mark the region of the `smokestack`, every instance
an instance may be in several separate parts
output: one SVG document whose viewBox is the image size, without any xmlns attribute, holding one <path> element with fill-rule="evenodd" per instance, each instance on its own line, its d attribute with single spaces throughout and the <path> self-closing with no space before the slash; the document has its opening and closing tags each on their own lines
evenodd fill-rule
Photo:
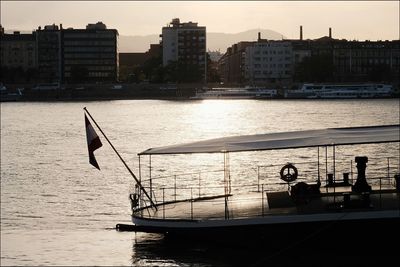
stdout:
<svg viewBox="0 0 400 267">
<path fill-rule="evenodd" d="M 261 39 L 261 32 L 258 32 L 258 41 L 262 40 Z"/>
<path fill-rule="evenodd" d="M 329 38 L 332 38 L 332 30 L 330 26 L 329 29 Z"/>
<path fill-rule="evenodd" d="M 303 40 L 303 28 L 304 27 L 300 26 L 300 40 Z"/>
</svg>

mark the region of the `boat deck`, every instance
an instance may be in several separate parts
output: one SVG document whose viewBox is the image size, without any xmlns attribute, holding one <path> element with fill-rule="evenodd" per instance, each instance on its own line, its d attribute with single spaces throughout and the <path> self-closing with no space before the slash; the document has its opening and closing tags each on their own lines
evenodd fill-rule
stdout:
<svg viewBox="0 0 400 267">
<path fill-rule="evenodd" d="M 387 210 L 400 209 L 400 194 L 392 187 L 383 188 L 373 187 L 370 193 L 362 193 L 360 194 L 351 192 L 351 186 L 344 186 L 342 187 L 330 188 L 320 187 L 321 194 L 296 202 L 293 200 L 288 191 L 274 192 L 252 192 L 244 194 L 234 194 L 227 196 L 214 197 L 172 202 L 158 205 L 158 210 L 152 209 L 142 210 L 140 216 L 146 218 L 181 220 L 204 220 L 230 218 L 230 219 L 249 218 L 268 215 L 299 214 L 311 214 L 325 212 L 341 211 Z"/>
</svg>

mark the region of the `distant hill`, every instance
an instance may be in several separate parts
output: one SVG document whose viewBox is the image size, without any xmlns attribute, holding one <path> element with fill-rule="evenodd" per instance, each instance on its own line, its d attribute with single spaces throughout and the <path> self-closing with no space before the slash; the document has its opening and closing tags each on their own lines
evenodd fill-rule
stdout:
<svg viewBox="0 0 400 267">
<path fill-rule="evenodd" d="M 233 44 L 242 41 L 253 41 L 257 40 L 258 36 L 258 32 L 261 32 L 261 38 L 266 39 L 275 40 L 279 40 L 286 37 L 281 34 L 277 32 L 271 30 L 265 29 L 254 29 L 250 30 L 233 34 L 221 33 L 213 33 L 211 32 L 207 33 L 207 50 L 216 51 L 220 51 L 221 53 L 225 53 L 226 49 Z M 139 36 L 129 36 L 119 35 L 119 52 L 144 52 L 148 50 L 151 43 L 159 43 L 160 39 L 161 39 L 158 34 L 151 34 L 153 35 Z"/>
<path fill-rule="evenodd" d="M 226 49 L 233 44 L 242 41 L 253 41 L 257 40 L 258 36 L 258 32 L 261 32 L 261 38 L 266 39 L 275 40 L 279 40 L 286 37 L 281 34 L 277 32 L 271 30 L 265 29 L 254 29 L 246 31 L 232 34 L 224 33 L 219 33 L 207 32 L 207 50 L 214 51 L 220 51 L 221 53 L 225 53 Z M 138 36 L 133 36 L 119 35 L 119 52 L 145 52 L 150 48 L 150 44 L 159 43 L 160 39 L 159 34 L 150 34 L 152 35 Z M 21 34 L 26 33 L 32 33 L 32 31 L 20 31 Z M 13 30 L 6 30 L 5 32 L 10 34 L 13 33 Z"/>
</svg>

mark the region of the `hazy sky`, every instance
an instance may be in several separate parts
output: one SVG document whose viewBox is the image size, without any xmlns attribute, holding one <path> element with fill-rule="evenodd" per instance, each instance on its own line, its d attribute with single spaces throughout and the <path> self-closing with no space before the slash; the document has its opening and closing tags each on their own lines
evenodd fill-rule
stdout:
<svg viewBox="0 0 400 267">
<path fill-rule="evenodd" d="M 89 23 L 100 21 L 104 22 L 108 28 L 116 28 L 121 35 L 144 35 L 161 33 L 161 27 L 167 24 L 173 17 L 178 17 L 183 21 L 193 21 L 207 27 L 207 32 L 216 32 L 235 33 L 247 30 L 260 28 L 274 30 L 289 38 L 299 38 L 299 25 L 303 25 L 304 38 L 317 38 L 328 34 L 328 28 L 332 27 L 333 37 L 340 38 L 363 40 L 367 39 L 374 40 L 399 39 L 399 1 L 25 1 L 7 1 L 1 0 L 1 23 L 6 30 L 32 30 L 45 25 L 54 23 L 58 24 L 62 23 L 64 27 L 83 28 Z"/>
</svg>

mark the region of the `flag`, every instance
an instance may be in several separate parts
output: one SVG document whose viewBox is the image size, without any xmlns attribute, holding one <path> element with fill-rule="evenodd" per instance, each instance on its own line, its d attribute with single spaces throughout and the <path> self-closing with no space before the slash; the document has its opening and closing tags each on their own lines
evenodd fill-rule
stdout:
<svg viewBox="0 0 400 267">
<path fill-rule="evenodd" d="M 95 167 L 100 170 L 100 168 L 98 164 L 94 155 L 94 151 L 102 146 L 101 140 L 90 123 L 85 113 L 85 120 L 86 132 L 88 148 L 89 158 L 89 163 L 93 165 Z"/>
</svg>

